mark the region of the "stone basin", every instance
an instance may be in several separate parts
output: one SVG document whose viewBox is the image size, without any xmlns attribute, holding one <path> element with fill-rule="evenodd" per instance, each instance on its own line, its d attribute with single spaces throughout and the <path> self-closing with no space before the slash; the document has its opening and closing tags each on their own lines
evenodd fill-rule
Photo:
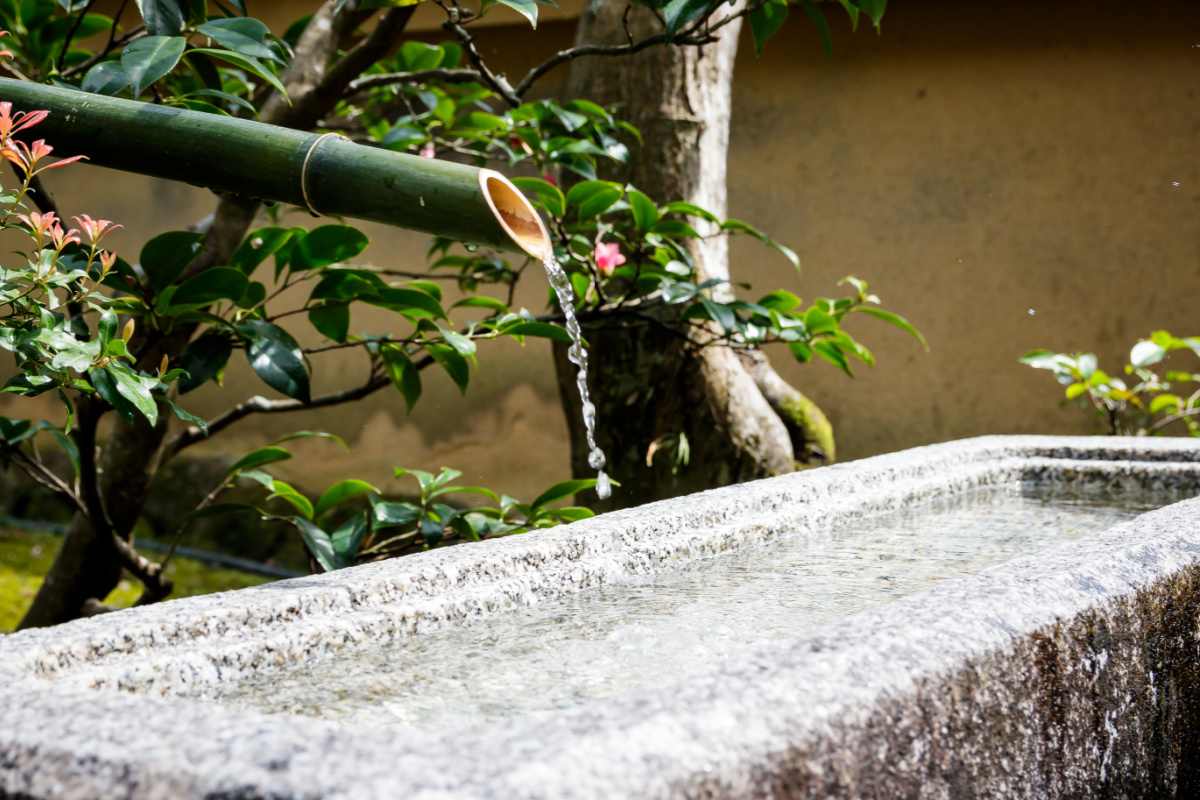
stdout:
<svg viewBox="0 0 1200 800">
<path fill-rule="evenodd" d="M 92 797 L 1038 797 L 1200 796 L 1200 499 L 1200 442 L 1183 439 L 988 437 L 930 446 L 660 502 L 540 532 L 216 595 L 172 601 L 0 639 L 0 797 Z"/>
</svg>

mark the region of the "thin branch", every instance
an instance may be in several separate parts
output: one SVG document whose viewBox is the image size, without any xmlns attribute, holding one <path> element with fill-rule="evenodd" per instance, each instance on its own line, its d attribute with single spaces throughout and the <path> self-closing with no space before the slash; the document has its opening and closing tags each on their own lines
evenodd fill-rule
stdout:
<svg viewBox="0 0 1200 800">
<path fill-rule="evenodd" d="M 89 0 L 78 16 L 74 18 L 71 26 L 68 31 L 61 48 L 59 56 L 57 60 L 57 68 L 61 72 L 63 68 L 65 60 L 71 45 L 84 19 L 91 10 L 95 4 L 96 0 Z M 115 29 L 116 23 L 115 18 L 112 24 Z"/>
<path fill-rule="evenodd" d="M 464 11 L 456 5 L 448 6 L 441 0 L 435 0 L 446 13 L 448 18 L 442 28 L 456 36 L 462 44 L 467 56 L 486 84 L 495 91 L 510 105 L 514 107 L 521 105 L 520 96 L 506 80 L 492 71 L 485 63 L 472 35 L 462 24 L 465 20 Z"/>
<path fill-rule="evenodd" d="M 139 26 L 123 36 L 116 38 L 111 38 L 103 50 L 84 61 L 62 71 L 60 77 L 65 79 L 86 71 L 96 64 L 106 59 L 111 52 L 116 49 L 148 35 L 144 27 Z M 116 23 L 114 19 L 114 27 Z"/>
<path fill-rule="evenodd" d="M 67 483 L 47 467 L 43 462 L 28 455 L 18 447 L 10 445 L 5 445 L 5 453 L 12 458 L 13 462 L 34 481 L 70 502 L 76 510 L 86 514 L 87 510 L 81 499 Z"/>
<path fill-rule="evenodd" d="M 347 86 L 346 95 L 350 96 L 369 89 L 401 84 L 423 83 L 433 81 L 448 83 L 464 83 L 483 81 L 483 75 L 475 69 L 461 68 L 436 68 L 406 72 L 385 73 L 369 75 L 352 81 Z"/>
</svg>

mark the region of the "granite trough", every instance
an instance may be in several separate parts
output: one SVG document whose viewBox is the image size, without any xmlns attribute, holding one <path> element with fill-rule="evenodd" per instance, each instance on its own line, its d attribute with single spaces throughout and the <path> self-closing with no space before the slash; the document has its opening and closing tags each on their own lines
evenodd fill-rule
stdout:
<svg viewBox="0 0 1200 800">
<path fill-rule="evenodd" d="M 118 612 L 53 628 L 0 636 L 0 798 L 181 798 L 1172 797 L 1200 797 L 1200 499 L 1200 442 L 1178 439 L 987 437 L 926 447 L 665 501 L 540 532 L 252 588 Z M 979 523 L 999 526 L 994 534 L 975 533 Z"/>
</svg>

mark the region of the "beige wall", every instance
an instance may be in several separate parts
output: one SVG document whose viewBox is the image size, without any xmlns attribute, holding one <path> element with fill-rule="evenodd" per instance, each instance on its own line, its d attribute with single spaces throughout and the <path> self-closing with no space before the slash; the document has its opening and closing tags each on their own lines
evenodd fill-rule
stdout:
<svg viewBox="0 0 1200 800">
<path fill-rule="evenodd" d="M 797 367 L 775 353 L 786 374 L 823 406 L 834 420 L 843 458 L 986 432 L 1083 432 L 1091 429 L 1080 412 L 1060 409 L 1050 378 L 1015 364 L 1016 356 L 1037 345 L 1097 349 L 1111 366 L 1135 338 L 1158 326 L 1199 334 L 1200 268 L 1200 14 L 1183 1 L 1130 4 L 1069 2 L 947 3 L 896 0 L 881 38 L 865 30 L 851 38 L 836 19 L 835 56 L 826 60 L 810 28 L 796 20 L 757 61 L 747 41 L 736 80 L 730 179 L 731 215 L 752 221 L 797 248 L 805 263 L 801 275 L 752 242 L 734 246 L 734 274 L 762 291 L 783 285 L 808 297 L 833 291 L 836 280 L 850 272 L 870 279 L 888 306 L 909 316 L 930 339 L 931 352 L 871 319 L 853 329 L 876 353 L 881 365 L 850 380 L 825 364 Z M 565 432 L 545 346 L 485 345 L 474 387 L 465 400 L 442 378 L 427 373 L 427 395 L 411 418 L 392 392 L 337 411 L 247 421 L 221 448 L 244 447 L 290 429 L 322 426 L 357 443 L 351 456 L 314 444 L 297 467 L 320 482 L 348 474 L 385 481 L 393 464 L 464 468 L 469 479 L 528 495 L 566 470 Z M 212 206 L 206 191 L 82 167 L 56 177 L 63 208 L 108 216 L 127 224 L 120 241 L 129 257 L 152 232 L 193 222 Z M 485 31 L 484 50 L 506 53 L 513 73 L 570 40 L 570 24 Z M 369 225 L 374 242 L 367 255 L 374 263 L 412 269 L 422 264 L 423 239 Z M 229 393 L 203 389 L 190 406 L 209 415 L 260 387 L 241 365 L 228 376 Z M 318 365 L 317 386 L 345 385 L 363 375 L 361 361 L 336 354 Z M 544 304 L 545 288 L 532 280 L 518 299 L 532 309 Z M 356 316 L 354 327 L 383 330 L 392 322 L 385 314 Z"/>
</svg>

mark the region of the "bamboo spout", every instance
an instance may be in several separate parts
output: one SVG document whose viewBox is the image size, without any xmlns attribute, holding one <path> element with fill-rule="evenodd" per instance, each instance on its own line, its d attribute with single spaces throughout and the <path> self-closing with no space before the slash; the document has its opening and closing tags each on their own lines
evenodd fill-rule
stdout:
<svg viewBox="0 0 1200 800">
<path fill-rule="evenodd" d="M 240 194 L 266 201 L 293 204 L 322 215 L 370 220 L 458 240 L 524 252 L 539 259 L 550 253 L 551 241 L 542 220 L 520 190 L 496 171 L 352 143 L 346 139 L 213 114 L 122 99 L 0 77 L 0 100 L 11 101 L 16 110 L 46 109 L 52 113 L 36 130 L 63 155 L 85 154 L 91 164 L 198 185 L 219 192 Z"/>
</svg>

